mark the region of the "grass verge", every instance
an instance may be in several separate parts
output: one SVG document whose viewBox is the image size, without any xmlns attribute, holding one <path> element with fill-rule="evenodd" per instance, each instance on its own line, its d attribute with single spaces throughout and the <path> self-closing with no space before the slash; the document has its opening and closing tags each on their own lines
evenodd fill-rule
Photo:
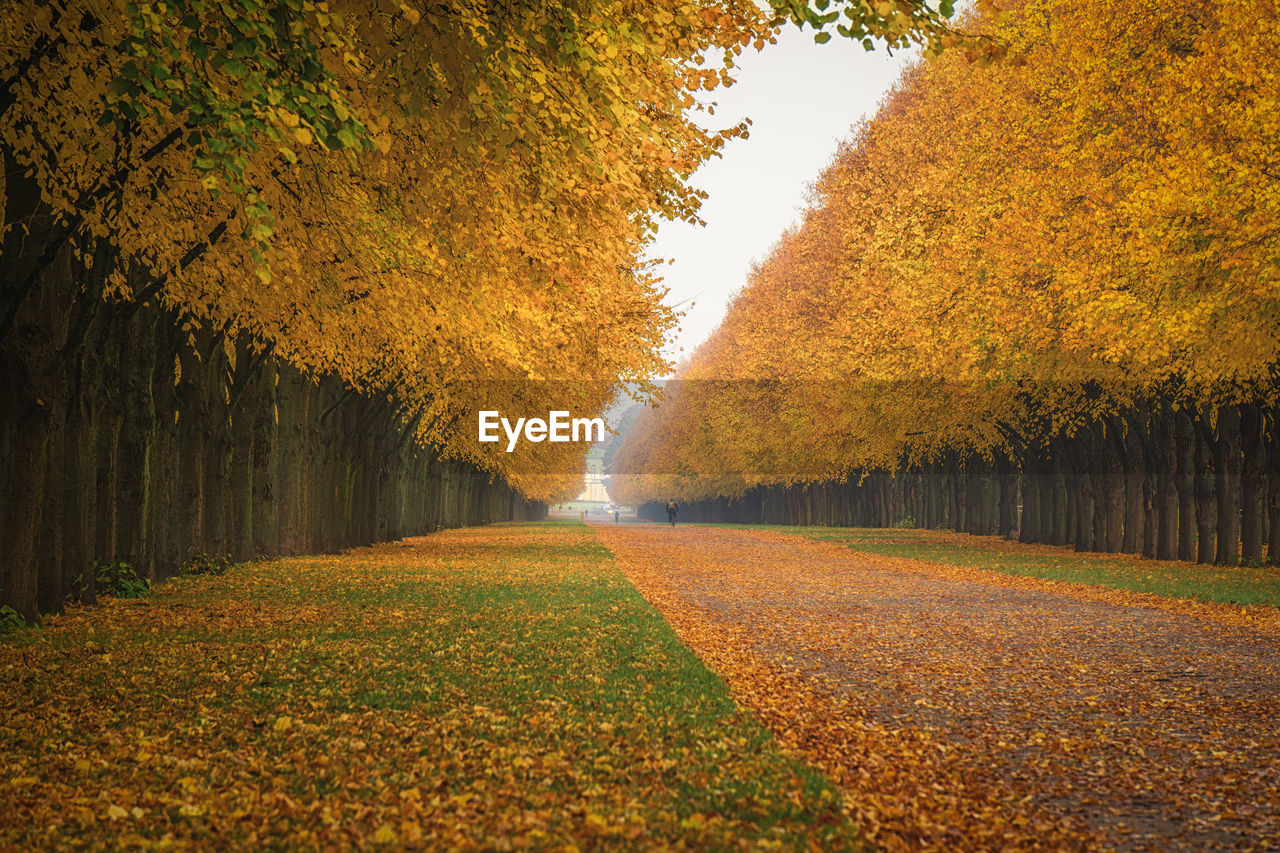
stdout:
<svg viewBox="0 0 1280 853">
<path fill-rule="evenodd" d="M 1264 604 L 1280 607 L 1280 570 L 1274 567 L 1206 566 L 1182 562 L 1149 560 L 1130 555 L 1077 553 L 1067 548 L 1039 545 L 1027 545 L 1002 539 L 931 530 L 763 526 L 752 527 L 796 534 L 815 540 L 832 542 L 866 553 L 918 559 L 948 565 L 994 571 L 1017 576 L 1032 577 L 1174 597 L 1241 605 Z"/>
<path fill-rule="evenodd" d="M 857 840 L 829 782 L 782 752 L 766 729 L 732 702 L 722 681 L 698 661 L 622 575 L 585 525 L 555 522 L 458 531 L 336 555 L 285 559 L 237 566 L 224 575 L 185 578 L 160 586 L 151 597 L 72 611 L 37 629 L 13 631 L 0 638 L 0 801 L 0 848 L 115 848 L 159 845 L 286 848 L 557 849 L 845 849 Z"/>
</svg>

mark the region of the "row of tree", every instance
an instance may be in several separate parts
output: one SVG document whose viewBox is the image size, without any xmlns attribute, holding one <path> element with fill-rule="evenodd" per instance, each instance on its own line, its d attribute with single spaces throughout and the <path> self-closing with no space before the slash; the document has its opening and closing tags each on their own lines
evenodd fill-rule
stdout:
<svg viewBox="0 0 1280 853">
<path fill-rule="evenodd" d="M 414 442 L 414 427 L 392 396 L 358 394 L 333 376 L 316 379 L 255 347 L 246 333 L 234 338 L 201 327 L 186 332 L 175 315 L 152 306 L 99 303 L 88 318 L 41 293 L 42 307 L 51 317 L 68 318 L 44 363 L 63 375 L 42 380 L 66 393 L 42 399 L 12 397 L 3 450 L 5 526 L 1 543 L 5 558 L 3 600 L 29 614 L 58 611 L 67 599 L 94 600 L 98 565 L 124 563 L 141 577 L 159 580 L 194 562 L 316 552 L 430 532 L 442 527 L 541 517 L 546 505 L 526 500 L 507 485 L 462 460 L 448 460 Z M 9 387 L 21 393 L 30 383 L 15 381 Z M 20 465 L 29 467 L 25 477 L 11 475 Z"/>
<path fill-rule="evenodd" d="M 1009 47 L 1009 60 L 987 68 L 951 55 L 910 70 L 873 120 L 859 127 L 817 181 L 804 219 L 753 272 L 722 325 L 669 386 L 663 405 L 641 417 L 615 462 L 610 490 L 620 499 L 638 504 L 678 496 L 692 504 L 682 517 L 834 524 L 910 524 L 1019 536 L 1022 540 L 1208 562 L 1277 560 L 1280 460 L 1277 392 L 1280 388 L 1280 78 L 1271 67 L 1280 47 L 1280 14 L 1273 4 L 1249 0 L 1161 7 L 1134 2 L 1031 0 L 989 8 L 981 23 Z"/>
<path fill-rule="evenodd" d="M 1080 551 L 1141 554 L 1156 559 L 1220 563 L 1280 564 L 1275 532 L 1280 530 L 1280 450 L 1275 412 L 1250 405 L 1224 407 L 1214 413 L 1216 426 L 1187 411 L 1155 413 L 1145 430 L 1133 429 L 1120 415 L 1095 422 L 1084 434 L 1055 436 L 1017 456 L 947 453 L 925 461 L 904 460 L 897 468 L 852 471 L 836 479 L 817 477 L 797 485 L 757 485 L 739 494 L 694 500 L 681 510 L 681 519 L 700 522 L 882 527 L 908 526 L 1016 538 L 1023 542 L 1073 546 Z M 650 501 L 641 506 L 641 516 L 665 521 L 664 501 Z M 756 474 L 765 482 L 777 478 Z"/>
<path fill-rule="evenodd" d="M 0 161 L 3 165 L 3 256 L 0 269 L 0 602 L 31 619 L 71 598 L 92 598 L 94 562 L 128 562 L 151 578 L 171 573 L 195 551 L 246 557 L 329 549 L 457 524 L 525 516 L 580 485 L 582 445 L 524 445 L 511 454 L 477 442 L 476 411 L 493 408 L 514 416 L 558 408 L 589 416 L 602 410 L 619 382 L 662 370 L 660 351 L 674 320 L 659 283 L 637 259 L 658 219 L 695 217 L 700 196 L 685 179 L 743 127 L 706 129 L 706 94 L 726 83 L 734 52 L 771 37 L 769 19 L 747 0 L 650 6 L 622 2 L 480 3 L 259 0 L 18 0 L 0 19 Z"/>
<path fill-rule="evenodd" d="M 168 573 L 191 550 L 287 553 L 533 511 L 537 503 L 577 492 L 583 445 L 524 443 L 511 452 L 477 441 L 476 412 L 497 409 L 514 420 L 561 408 L 582 417 L 600 413 L 621 386 L 667 369 L 660 352 L 676 319 L 641 252 L 661 219 L 696 220 L 701 194 L 687 183 L 696 168 L 747 128 L 703 126 L 742 49 L 763 46 L 786 19 L 829 36 L 993 53 L 993 41 L 949 28 L 950 4 L 773 0 L 771 13 L 749 0 L 688 0 L 655 6 L 626 0 L 430 3 L 419 0 L 15 0 L 0 21 L 0 162 L 3 166 L 0 283 L 0 373 L 6 405 L 0 413 L 0 603 L 28 616 L 94 590 L 76 581 L 94 560 L 133 562 L 155 577 Z"/>
</svg>

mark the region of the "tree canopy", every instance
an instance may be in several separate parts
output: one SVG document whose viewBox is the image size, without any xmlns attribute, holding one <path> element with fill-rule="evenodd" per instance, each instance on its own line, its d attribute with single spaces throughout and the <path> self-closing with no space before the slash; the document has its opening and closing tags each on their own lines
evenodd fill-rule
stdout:
<svg viewBox="0 0 1280 853">
<path fill-rule="evenodd" d="M 891 469 L 956 448 L 980 454 L 1013 453 L 1045 435 L 1072 434 L 1106 413 L 1126 412 L 1145 399 L 1196 410 L 1212 430 L 1220 402 L 1273 401 L 1280 325 L 1276 283 L 1280 275 L 1280 83 L 1271 62 L 1280 50 L 1280 21 L 1271 5 L 1250 0 L 1163 8 L 1147 4 L 1035 0 L 992 10 L 974 26 L 990 33 L 1016 60 L 985 67 L 954 52 L 912 68 L 871 119 L 848 140 L 813 186 L 813 202 L 798 227 L 783 236 L 732 305 L 721 327 L 684 367 L 670 399 L 633 430 L 613 477 L 625 500 L 734 496 L 762 483 L 820 482 L 876 467 Z"/>
</svg>

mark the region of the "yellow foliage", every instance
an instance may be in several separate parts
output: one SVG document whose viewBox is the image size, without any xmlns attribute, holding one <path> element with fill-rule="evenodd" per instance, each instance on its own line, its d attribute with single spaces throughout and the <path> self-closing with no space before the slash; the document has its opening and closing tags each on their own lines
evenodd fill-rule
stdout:
<svg viewBox="0 0 1280 853">
<path fill-rule="evenodd" d="M 815 200 L 798 229 L 783 235 L 710 340 L 695 354 L 661 408 L 638 424 L 619 456 L 611 492 L 626 502 L 739 495 L 756 484 L 824 481 L 871 467 L 891 468 L 959 448 L 980 454 L 1010 451 L 1011 437 L 1045 426 L 1067 431 L 1148 394 L 1204 402 L 1253 394 L 1270 385 L 1280 350 L 1280 148 L 1279 15 L 1273 3 L 1245 0 L 1172 7 L 1133 2 L 1032 0 L 976 22 L 1006 44 L 1014 60 L 986 67 L 951 52 L 909 70 L 873 120 L 859 127 L 815 185 Z"/>
<path fill-rule="evenodd" d="M 553 400 L 586 417 L 599 413 L 618 384 L 666 370 L 659 352 L 675 324 L 658 278 L 641 264 L 642 250 L 660 219 L 694 219 L 700 198 L 686 179 L 744 127 L 708 129 L 699 122 L 706 92 L 728 81 L 697 67 L 747 39 L 769 38 L 770 25 L 751 1 L 685 2 L 661 9 L 641 4 L 542 5 L 491 15 L 482 5 L 307 3 L 291 25 L 293 44 L 315 45 L 329 88 L 300 77 L 303 100 L 244 112 L 236 81 L 262 58 L 246 55 L 214 71 L 190 54 L 190 45 L 203 39 L 232 52 L 221 25 L 189 34 L 175 9 L 191 7 L 206 16 L 254 13 L 200 3 L 137 7 L 135 37 L 145 40 L 175 29 L 185 46 L 169 59 L 193 81 L 223 94 L 224 116 L 183 114 L 169 97 L 128 90 L 119 14 L 74 1 L 51 16 L 43 3 L 23 0 L 5 16 L 0 76 L 12 82 L 12 100 L 0 115 L 0 140 L 6 159 L 35 186 L 52 216 L 49 241 L 63 225 L 113 248 L 107 289 L 115 299 L 155 298 L 231 335 L 248 330 L 290 362 L 314 373 L 334 372 L 361 392 L 393 395 L 422 441 L 471 460 L 535 498 L 557 497 L 579 470 L 582 448 L 533 456 L 482 451 L 474 443 L 476 408 L 514 409 L 536 398 L 545 416 L 547 379 L 566 386 Z M 258 121 L 243 176 L 199 165 L 218 153 L 191 142 L 190 128 L 207 121 L 236 134 Z M 125 129 L 104 119 L 108 104 L 148 108 Z M 322 128 L 304 109 L 320 110 L 338 131 Z M 484 383 L 485 400 L 477 407 L 476 383 Z M 566 390 L 587 379 L 590 390 Z"/>
</svg>

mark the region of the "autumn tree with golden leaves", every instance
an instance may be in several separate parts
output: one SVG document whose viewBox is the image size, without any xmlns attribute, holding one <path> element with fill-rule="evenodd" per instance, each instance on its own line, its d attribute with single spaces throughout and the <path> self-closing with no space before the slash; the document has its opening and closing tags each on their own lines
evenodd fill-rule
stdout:
<svg viewBox="0 0 1280 853">
<path fill-rule="evenodd" d="M 1270 61 L 1280 50 L 1280 21 L 1273 6 L 1248 0 L 1177 8 L 1038 0 L 989 9 L 979 25 L 1009 51 L 1007 61 L 985 65 L 953 52 L 910 70 L 873 120 L 859 127 L 815 185 L 815 200 L 798 229 L 782 237 L 709 341 L 696 353 L 665 401 L 631 436 L 615 464 L 614 487 L 635 503 L 682 494 L 702 518 L 837 524 L 911 524 L 1019 536 L 1024 540 L 1207 562 L 1278 560 L 1273 532 L 1280 521 L 1280 436 L 1275 409 L 1280 320 L 1276 296 L 1280 270 L 1280 81 Z"/>
<path fill-rule="evenodd" d="M 601 411 L 621 381 L 640 379 L 664 366 L 659 353 L 674 319 L 639 251 L 660 219 L 695 218 L 700 197 L 686 179 L 743 127 L 704 128 L 710 93 L 728 82 L 734 54 L 771 38 L 771 25 L 752 3 L 456 4 L 170 0 L 155 2 L 23 2 L 4 16 L 0 87 L 0 150 L 4 164 L 4 259 L 0 295 L 0 350 L 4 379 L 3 601 L 30 618 L 73 597 L 93 598 L 93 561 L 126 561 L 142 574 L 163 577 L 195 550 L 249 556 L 337 547 L 537 510 L 532 503 L 576 490 L 582 447 L 546 444 L 506 454 L 476 444 L 477 409 Z"/>
</svg>

